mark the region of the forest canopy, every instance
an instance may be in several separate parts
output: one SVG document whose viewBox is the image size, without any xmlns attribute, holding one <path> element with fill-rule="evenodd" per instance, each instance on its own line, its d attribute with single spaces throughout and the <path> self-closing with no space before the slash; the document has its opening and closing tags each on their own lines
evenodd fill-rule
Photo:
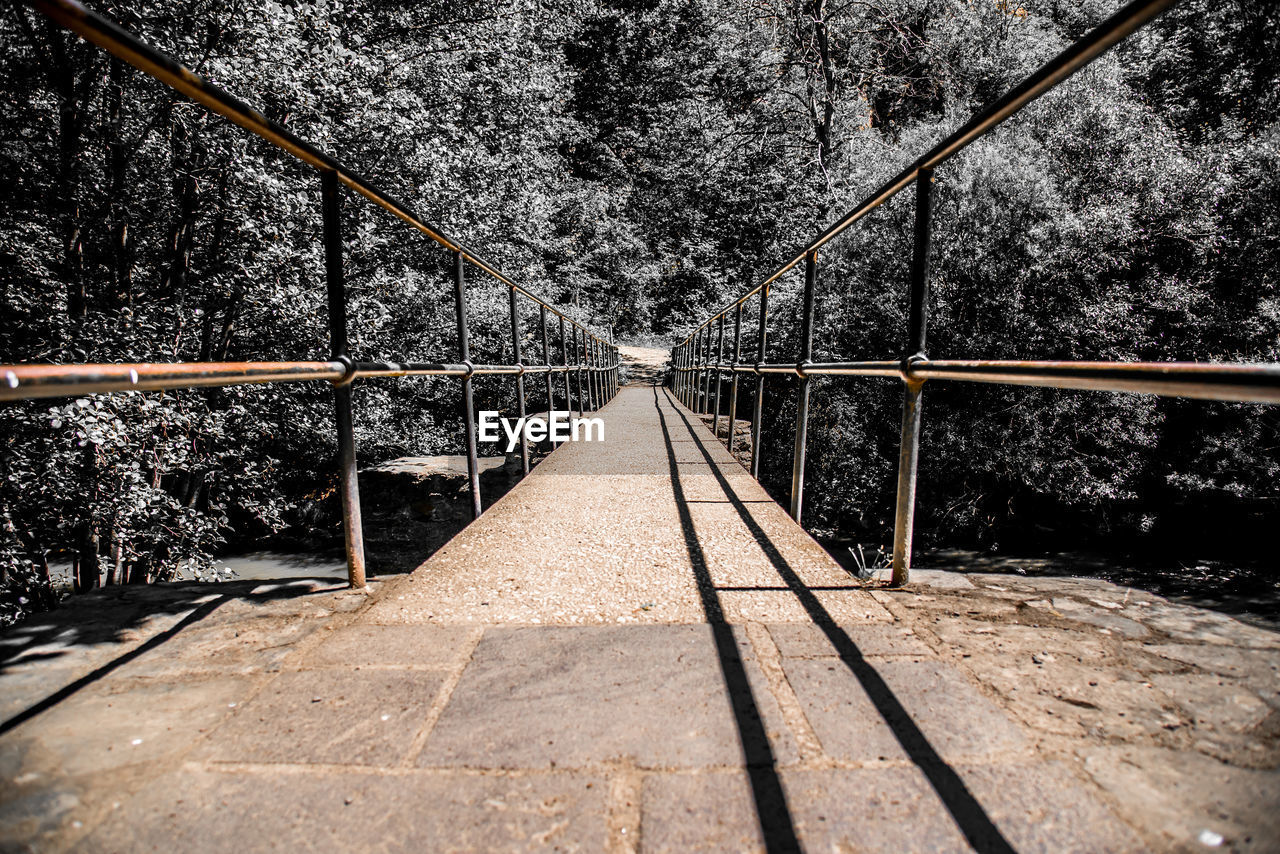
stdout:
<svg viewBox="0 0 1280 854">
<path fill-rule="evenodd" d="M 365 3 L 141 0 L 93 7 L 353 167 L 589 323 L 667 347 L 715 307 L 762 279 L 810 236 L 1119 7 L 1113 0 L 871 0 L 487 0 Z M 1272 3 L 1187 0 L 940 169 L 936 176 L 931 354 L 952 357 L 1276 362 L 1280 352 L 1280 119 L 1280 13 Z M 315 359 L 327 354 L 318 179 L 310 170 L 19 4 L 0 9 L 2 363 Z M 208 574 L 220 548 L 331 525 L 335 472 L 329 396 L 321 386 L 285 385 L 38 401 L 4 406 L 0 495 L 0 621 L 49 602 L 48 561 L 118 562 L 136 579 Z M 1040 546 L 1134 538 L 1197 550 L 1255 545 L 1280 509 L 1280 415 L 1264 406 L 958 384 L 931 389 L 925 412 L 918 535 L 924 545 Z M 439 361 L 455 352 L 447 253 L 377 208 L 353 200 L 345 209 L 353 357 Z M 901 390 L 887 380 L 818 381 L 812 410 L 807 526 L 874 544 L 890 530 Z M 912 210 L 906 193 L 822 251 L 815 359 L 882 359 L 902 356 Z M 361 384 L 355 398 L 361 463 L 461 450 L 456 387 L 445 379 Z M 764 480 L 784 495 L 790 467 L 791 385 L 779 380 L 767 399 Z M 505 292 L 476 284 L 473 307 L 478 358 L 503 357 Z M 794 354 L 799 276 L 785 276 L 773 294 L 771 353 Z M 480 407 L 508 406 L 510 390 L 498 382 L 480 385 Z"/>
</svg>

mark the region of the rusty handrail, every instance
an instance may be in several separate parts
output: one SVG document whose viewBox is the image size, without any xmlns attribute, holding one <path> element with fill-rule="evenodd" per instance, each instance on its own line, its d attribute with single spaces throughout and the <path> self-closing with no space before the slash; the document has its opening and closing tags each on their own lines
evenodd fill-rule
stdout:
<svg viewBox="0 0 1280 854">
<path fill-rule="evenodd" d="M 28 0 L 30 5 L 60 25 L 303 162 L 319 172 L 331 356 L 329 361 L 137 364 L 0 365 L 0 402 L 81 394 L 304 381 L 330 381 L 334 386 L 343 518 L 350 586 L 364 587 L 365 572 L 355 448 L 352 382 L 363 377 L 449 376 L 461 379 L 469 480 L 474 515 L 482 511 L 472 387 L 475 375 L 514 375 L 519 412 L 525 412 L 524 375 L 546 373 L 549 410 L 555 406 L 550 374 L 564 374 L 564 407 L 574 409 L 568 374 L 577 374 L 578 411 L 599 408 L 617 393 L 620 357 L 612 341 L 596 333 L 526 287 L 508 277 L 489 262 L 345 165 L 108 19 L 71 0 Z M 435 363 L 352 362 L 348 351 L 345 283 L 342 260 L 341 186 L 347 187 L 400 218 L 451 253 L 461 361 L 453 364 Z M 470 360 L 465 271 L 469 263 L 508 287 L 512 343 L 516 365 L 473 364 Z M 521 321 L 517 295 L 537 303 L 542 327 L 542 363 L 522 364 L 520 347 Z M 546 324 L 548 312 L 559 320 L 561 363 L 553 366 Z M 528 472 L 528 449 L 522 438 L 523 471 Z M 566 322 L 572 334 L 572 363 Z"/>
<path fill-rule="evenodd" d="M 791 484 L 791 515 L 800 523 L 803 505 L 809 382 L 815 376 L 878 376 L 899 378 L 905 386 L 894 536 L 892 582 L 899 585 L 909 580 L 919 446 L 922 391 L 925 381 L 959 381 L 1154 394 L 1213 400 L 1280 404 L 1280 365 L 1231 363 L 976 360 L 931 360 L 927 355 L 928 288 L 932 214 L 931 190 L 935 168 L 1173 5 L 1176 0 L 1134 0 L 983 110 L 834 223 L 759 284 L 695 326 L 671 352 L 670 383 L 677 398 L 698 413 L 713 411 L 718 435 L 721 385 L 725 371 L 732 376 L 735 390 L 739 374 L 757 375 L 750 474 L 759 477 L 765 375 L 794 376 L 799 385 Z M 812 363 L 811 359 L 818 249 L 909 185 L 915 186 L 914 240 L 910 279 L 907 347 L 899 360 Z M 768 301 L 771 283 L 804 261 L 805 271 L 799 351 L 795 363 L 767 362 Z M 722 343 L 729 312 L 734 312 L 735 338 L 740 337 L 743 305 L 756 294 L 761 298 L 755 363 L 742 363 L 736 346 L 733 362 L 725 364 L 719 343 L 713 360 L 711 341 L 718 321 L 718 341 Z M 728 415 L 731 450 L 736 416 L 736 394 Z"/>
</svg>

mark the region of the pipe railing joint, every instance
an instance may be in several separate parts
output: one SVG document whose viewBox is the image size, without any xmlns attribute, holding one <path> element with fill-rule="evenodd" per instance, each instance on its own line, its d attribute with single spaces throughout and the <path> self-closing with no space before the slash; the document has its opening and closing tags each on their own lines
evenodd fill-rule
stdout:
<svg viewBox="0 0 1280 854">
<path fill-rule="evenodd" d="M 342 376 L 331 381 L 335 388 L 339 388 L 351 385 L 355 380 L 357 373 L 357 367 L 351 358 L 345 354 L 342 354 L 332 357 L 331 361 L 340 363 L 343 367 L 344 372 Z"/>
</svg>

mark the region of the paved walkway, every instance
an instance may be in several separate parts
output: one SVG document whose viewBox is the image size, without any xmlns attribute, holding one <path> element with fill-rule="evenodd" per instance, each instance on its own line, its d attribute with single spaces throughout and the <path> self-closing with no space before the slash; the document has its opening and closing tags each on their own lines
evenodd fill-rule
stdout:
<svg viewBox="0 0 1280 854">
<path fill-rule="evenodd" d="M 1280 840 L 1277 730 L 1280 637 L 1221 616 L 1095 581 L 929 573 L 905 592 L 858 584 L 796 526 L 693 417 L 658 388 L 626 387 L 604 410 L 605 442 L 567 444 L 414 573 L 356 595 L 309 582 L 110 589 L 0 638 L 0 847 L 5 850 L 362 851 L 508 850 L 1111 851 L 1196 848 L 1204 832 L 1239 850 L 1275 850 Z"/>
</svg>

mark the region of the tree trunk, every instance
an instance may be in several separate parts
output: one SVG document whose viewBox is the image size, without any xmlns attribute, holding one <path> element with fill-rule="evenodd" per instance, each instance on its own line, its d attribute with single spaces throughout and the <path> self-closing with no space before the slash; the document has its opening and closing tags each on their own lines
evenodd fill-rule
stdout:
<svg viewBox="0 0 1280 854">
<path fill-rule="evenodd" d="M 194 159 L 189 146 L 183 147 L 182 143 L 187 140 L 187 134 L 181 123 L 176 123 L 173 128 L 174 150 L 174 190 L 177 203 L 177 213 L 171 227 L 168 246 L 170 254 L 169 269 L 163 284 L 170 292 L 171 300 L 174 306 L 176 327 L 172 353 L 174 359 L 179 358 L 186 321 L 184 314 L 187 294 L 187 278 L 190 268 L 191 252 L 198 197 L 198 188 L 194 173 Z"/>
<path fill-rule="evenodd" d="M 80 104 L 76 96 L 75 71 L 71 63 L 64 61 L 52 74 L 59 100 L 58 179 L 56 195 L 62 251 L 62 275 L 67 299 L 67 314 L 73 318 L 83 318 L 87 312 L 86 288 L 83 273 L 83 246 L 79 196 L 79 161 L 83 124 Z M 51 39 L 61 48 L 59 35 L 51 35 Z"/>
<path fill-rule="evenodd" d="M 99 536 L 95 527 L 91 524 L 86 524 L 82 530 L 76 566 L 75 591 L 79 593 L 89 592 L 99 586 L 101 567 L 99 552 Z"/>
<path fill-rule="evenodd" d="M 108 542 L 109 563 L 107 567 L 103 586 L 112 586 L 116 584 L 122 568 L 122 549 L 117 530 L 113 529 L 109 535 Z"/>
<path fill-rule="evenodd" d="M 112 292 L 109 297 L 112 307 L 118 309 L 131 307 L 133 299 L 133 261 L 130 250 L 127 196 L 128 192 L 126 146 L 123 134 L 123 91 L 127 68 L 121 60 L 113 57 L 110 63 L 110 77 L 107 92 L 107 104 L 110 142 L 108 146 L 108 170 L 110 189 L 110 215 Z"/>
</svg>

